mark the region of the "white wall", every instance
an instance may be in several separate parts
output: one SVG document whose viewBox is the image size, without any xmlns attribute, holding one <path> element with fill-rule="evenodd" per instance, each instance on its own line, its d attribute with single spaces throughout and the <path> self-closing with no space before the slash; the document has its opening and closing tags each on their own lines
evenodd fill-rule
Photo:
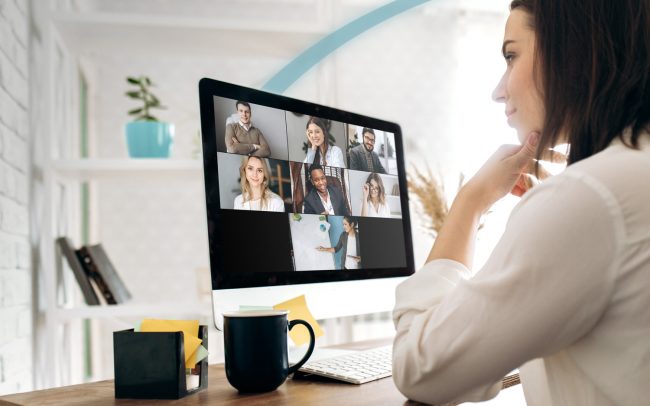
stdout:
<svg viewBox="0 0 650 406">
<path fill-rule="evenodd" d="M 30 133 L 28 127 L 29 87 L 28 49 L 29 45 L 27 1 L 0 1 L 0 395 L 32 389 L 32 271 L 31 267 L 29 194 L 30 180 Z"/>
</svg>

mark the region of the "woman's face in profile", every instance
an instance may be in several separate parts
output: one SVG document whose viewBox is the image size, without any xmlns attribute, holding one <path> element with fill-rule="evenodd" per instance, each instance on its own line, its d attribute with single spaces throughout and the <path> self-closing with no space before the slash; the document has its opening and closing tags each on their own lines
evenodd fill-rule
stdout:
<svg viewBox="0 0 650 406">
<path fill-rule="evenodd" d="M 506 24 L 502 51 L 507 64 L 506 70 L 492 95 L 494 100 L 505 104 L 505 113 L 509 125 L 517 130 L 519 140 L 523 143 L 532 131 L 541 132 L 544 118 L 544 110 L 542 98 L 538 90 L 541 86 L 534 73 L 535 39 L 535 33 L 529 24 L 530 14 L 520 9 L 516 9 L 511 12 Z"/>
<path fill-rule="evenodd" d="M 264 180 L 264 173 L 262 163 L 259 159 L 255 157 L 251 157 L 248 161 L 245 168 L 247 182 L 252 186 L 257 187 L 261 185 Z"/>
<path fill-rule="evenodd" d="M 320 147 L 324 141 L 324 134 L 321 128 L 317 125 L 313 123 L 310 123 L 307 129 L 307 137 L 310 142 L 314 146 Z"/>
<path fill-rule="evenodd" d="M 351 228 L 351 227 L 347 220 L 344 219 L 343 222 L 343 226 L 346 233 L 349 233 Z"/>
<path fill-rule="evenodd" d="M 373 179 L 371 179 L 369 183 L 369 194 L 371 198 L 377 198 L 379 195 L 380 190 L 377 181 Z"/>
</svg>

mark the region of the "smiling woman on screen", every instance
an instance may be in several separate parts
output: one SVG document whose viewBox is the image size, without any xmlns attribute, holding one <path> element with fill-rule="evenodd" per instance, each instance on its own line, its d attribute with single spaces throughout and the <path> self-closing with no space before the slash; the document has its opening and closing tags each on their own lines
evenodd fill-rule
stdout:
<svg viewBox="0 0 650 406">
<path fill-rule="evenodd" d="M 240 167 L 240 184 L 242 193 L 235 198 L 234 203 L 234 209 L 239 210 L 250 210 L 265 211 L 284 212 L 284 203 L 280 197 L 269 189 L 270 173 L 265 159 L 252 156 L 242 158 L 242 163 Z"/>
<path fill-rule="evenodd" d="M 502 50 L 507 67 L 492 96 L 504 105 L 508 123 L 517 131 L 522 145 L 500 147 L 458 194 L 432 249 L 426 265 L 397 288 L 394 318 L 397 331 L 393 353 L 394 380 L 402 393 L 415 400 L 433 403 L 486 400 L 498 394 L 503 376 L 519 367 L 527 405 L 642 405 L 650 398 L 650 188 L 647 184 L 650 174 L 650 3 L 646 0 L 514 0 L 506 26 Z M 472 270 L 473 247 L 481 215 L 511 190 L 522 197 L 493 253 L 480 270 Z M 529 170 L 539 175 L 536 162 L 549 156 L 553 146 L 569 144 L 568 169 L 527 191 L 522 186 Z"/>
</svg>

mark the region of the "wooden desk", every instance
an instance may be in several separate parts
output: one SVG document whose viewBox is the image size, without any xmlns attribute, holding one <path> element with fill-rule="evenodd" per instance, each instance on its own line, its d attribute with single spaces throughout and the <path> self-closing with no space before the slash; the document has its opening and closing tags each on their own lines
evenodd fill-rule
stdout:
<svg viewBox="0 0 650 406">
<path fill-rule="evenodd" d="M 91 405 L 96 406 L 123 405 L 222 405 L 229 406 L 244 405 L 248 406 L 291 405 L 391 405 L 418 404 L 409 401 L 398 391 L 390 377 L 361 385 L 355 385 L 327 380 L 305 379 L 289 379 L 275 391 L 258 394 L 241 394 L 228 383 L 223 364 L 209 365 L 207 389 L 179 400 L 144 400 L 114 399 L 114 380 L 109 380 L 91 383 L 11 395 L 0 397 L 0 405 Z M 341 348 L 360 350 L 386 344 L 389 340 L 370 340 L 364 342 L 335 346 Z"/>
<path fill-rule="evenodd" d="M 114 386 L 112 380 L 31 392 L 0 397 L 0 405 L 94 405 L 98 406 L 117 405 L 214 405 L 234 406 L 239 405 L 253 406 L 286 405 L 392 405 L 416 404 L 408 401 L 396 388 L 391 378 L 386 378 L 361 385 L 357 385 L 335 382 L 326 382 L 311 380 L 295 380 L 289 379 L 275 391 L 259 394 L 241 394 L 228 383 L 223 364 L 210 365 L 208 375 L 209 381 L 207 389 L 179 400 L 134 400 L 114 398 Z"/>
<path fill-rule="evenodd" d="M 228 383 L 223 364 L 209 365 L 208 388 L 202 391 L 178 400 L 143 400 L 115 399 L 113 380 L 109 380 L 91 383 L 11 395 L 0 397 L 0 406 L 9 405 L 69 405 L 76 406 L 139 405 L 223 405 L 227 406 L 312 405 L 339 405 L 343 406 L 368 405 L 420 405 L 420 403 L 407 400 L 396 388 L 391 377 L 360 385 L 349 384 L 325 379 L 289 379 L 275 391 L 258 394 L 241 394 Z M 390 343 L 391 339 L 379 339 L 341 345 L 329 348 L 341 348 L 353 350 L 362 350 Z M 520 383 L 518 374 L 504 378 L 503 384 L 504 388 Z"/>
</svg>

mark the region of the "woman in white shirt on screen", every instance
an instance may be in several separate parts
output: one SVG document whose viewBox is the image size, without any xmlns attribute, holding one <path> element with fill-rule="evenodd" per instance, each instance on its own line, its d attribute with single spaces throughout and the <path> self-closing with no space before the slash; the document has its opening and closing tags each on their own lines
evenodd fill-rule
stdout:
<svg viewBox="0 0 650 406">
<path fill-rule="evenodd" d="M 390 217 L 390 210 L 386 203 L 385 194 L 385 189 L 380 175 L 376 173 L 372 173 L 371 172 L 363 186 L 363 198 L 361 208 L 361 216 L 374 217 Z"/>
<path fill-rule="evenodd" d="M 314 117 L 310 117 L 306 125 L 306 132 L 308 148 L 304 163 L 312 164 L 316 163 L 322 166 L 346 167 L 342 151 L 337 145 L 330 146 L 328 140 L 328 133 L 325 124 L 320 118 Z"/>
<path fill-rule="evenodd" d="M 269 189 L 270 172 L 265 158 L 261 158 L 253 156 L 246 156 L 242 161 L 240 168 L 240 184 L 242 193 L 235 198 L 234 203 L 234 209 L 239 210 L 248 210 L 265 211 L 284 212 L 284 202 L 280 197 Z"/>
<path fill-rule="evenodd" d="M 527 405 L 646 405 L 650 396 L 650 178 L 650 3 L 646 0 L 515 0 L 511 4 L 502 50 L 508 66 L 492 97 L 504 104 L 508 123 L 517 130 L 522 146 L 502 146 L 458 193 L 435 242 L 426 265 L 397 288 L 394 320 L 397 331 L 393 351 L 394 381 L 407 397 L 429 403 L 480 401 L 498 394 L 503 376 L 519 367 Z M 511 215 L 502 237 L 484 266 L 477 272 L 470 267 L 480 216 L 509 191 L 523 197 Z M 527 191 L 523 180 L 536 161 L 553 155 L 550 148 L 565 143 L 570 145 L 567 170 Z"/>
</svg>

